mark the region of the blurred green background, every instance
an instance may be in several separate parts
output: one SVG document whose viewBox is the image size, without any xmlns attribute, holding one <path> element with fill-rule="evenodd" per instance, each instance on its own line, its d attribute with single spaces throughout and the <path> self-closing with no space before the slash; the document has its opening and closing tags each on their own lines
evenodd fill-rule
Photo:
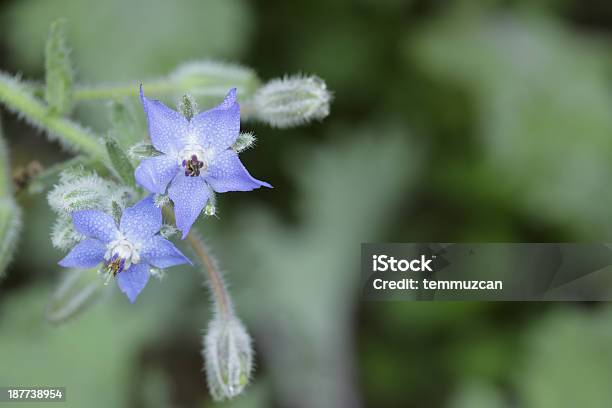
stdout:
<svg viewBox="0 0 612 408">
<path fill-rule="evenodd" d="M 220 257 L 240 314 L 254 338 L 257 357 L 255 379 L 245 395 L 226 406 L 243 407 L 611 407 L 612 399 L 612 307 L 606 304 L 550 303 L 363 303 L 359 295 L 359 243 L 368 241 L 517 242 L 600 241 L 612 239 L 611 203 L 612 157 L 612 4 L 604 0 L 443 1 L 439 0 L 321 0 L 299 1 L 195 0 L 163 1 L 0 0 L 0 69 L 34 79 L 43 78 L 43 45 L 50 22 L 64 16 L 80 83 L 144 79 L 167 73 L 183 61 L 208 58 L 238 62 L 253 68 L 265 79 L 298 72 L 320 75 L 335 94 L 330 117 L 318 124 L 282 131 L 251 123 L 243 126 L 259 135 L 258 147 L 241 155 L 253 175 L 274 184 L 275 190 L 220 195 L 220 218 L 200 221 L 199 229 Z M 173 269 L 162 283 L 154 281 L 132 306 L 112 287 L 110 297 L 68 323 L 56 328 L 44 320 L 44 310 L 61 271 L 55 265 L 61 254 L 50 247 L 49 234 L 53 219 L 44 195 L 21 195 L 17 198 L 27 214 L 18 255 L 0 289 L 0 385 L 66 385 L 69 407 L 202 407 L 214 405 L 207 393 L 200 352 L 201 332 L 209 318 L 208 295 L 195 270 Z M 69 156 L 5 110 L 1 113 L 15 168 L 36 159 L 48 166 Z M 103 130 L 108 118 L 104 103 L 92 103 L 75 112 L 76 119 Z"/>
</svg>

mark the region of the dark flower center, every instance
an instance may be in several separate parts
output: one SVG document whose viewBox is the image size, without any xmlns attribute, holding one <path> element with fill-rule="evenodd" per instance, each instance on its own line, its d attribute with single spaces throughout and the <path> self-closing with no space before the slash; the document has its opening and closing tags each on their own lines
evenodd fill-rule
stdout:
<svg viewBox="0 0 612 408">
<path fill-rule="evenodd" d="M 114 277 L 119 273 L 123 271 L 125 266 L 125 259 L 120 257 L 116 254 L 114 254 L 110 260 L 106 263 L 107 272 L 113 276 Z"/>
<path fill-rule="evenodd" d="M 182 162 L 182 166 L 185 170 L 184 174 L 187 177 L 196 177 L 200 175 L 200 171 L 204 166 L 204 161 L 199 161 L 197 155 L 193 154 L 189 160 L 185 159 Z"/>
</svg>

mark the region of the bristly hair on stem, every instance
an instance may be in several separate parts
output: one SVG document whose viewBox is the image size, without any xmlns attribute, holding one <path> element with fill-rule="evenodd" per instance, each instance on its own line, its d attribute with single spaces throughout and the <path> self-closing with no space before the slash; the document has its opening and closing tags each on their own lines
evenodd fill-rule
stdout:
<svg viewBox="0 0 612 408">
<path fill-rule="evenodd" d="M 69 150 L 82 152 L 100 160 L 104 160 L 106 153 L 104 147 L 97 136 L 90 131 L 70 120 L 59 116 L 49 114 L 49 109 L 45 104 L 30 93 L 25 85 L 15 78 L 0 72 L 0 103 L 6 106 L 8 110 L 13 112 L 37 129 L 44 130 L 51 140 L 58 140 L 62 146 Z"/>
<path fill-rule="evenodd" d="M 231 299 L 219 268 L 217 261 L 199 235 L 192 229 L 186 239 L 193 250 L 201 266 L 210 290 L 215 311 L 202 341 L 203 348 L 202 352 L 209 391 L 214 400 L 219 401 L 232 398 L 241 394 L 250 381 L 253 369 L 253 357 L 252 340 L 239 318 L 235 315 Z M 164 208 L 164 213 L 168 218 L 173 219 L 173 215 L 168 206 Z"/>
<path fill-rule="evenodd" d="M 205 276 L 212 295 L 216 313 L 224 320 L 228 320 L 234 315 L 232 303 L 223 278 L 220 272 L 217 261 L 210 253 L 209 249 L 196 232 L 191 230 L 186 239 L 192 248 L 205 271 Z"/>
<path fill-rule="evenodd" d="M 186 236 L 186 241 L 188 242 L 202 267 L 203 272 L 211 292 L 216 311 L 222 318 L 229 318 L 233 313 L 233 307 L 224 281 L 219 269 L 216 259 L 211 255 L 209 250 L 199 235 L 193 230 Z M 175 222 L 173 211 L 167 206 L 163 206 L 163 213 L 166 218 L 173 223 Z"/>
</svg>

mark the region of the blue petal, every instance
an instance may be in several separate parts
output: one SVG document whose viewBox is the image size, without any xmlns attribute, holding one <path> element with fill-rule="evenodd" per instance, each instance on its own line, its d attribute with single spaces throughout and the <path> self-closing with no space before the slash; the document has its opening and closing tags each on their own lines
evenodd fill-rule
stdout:
<svg viewBox="0 0 612 408">
<path fill-rule="evenodd" d="M 98 239 L 104 243 L 108 243 L 116 238 L 118 231 L 114 219 L 109 215 L 97 210 L 83 210 L 81 211 L 77 211 L 72 214 L 72 218 L 75 229 L 80 233 L 88 237 Z"/>
<path fill-rule="evenodd" d="M 167 185 L 177 173 L 179 169 L 176 161 L 177 160 L 166 155 L 162 155 L 151 158 L 144 159 L 136 169 L 135 172 L 135 178 L 138 183 L 150 192 L 161 194 L 165 193 Z"/>
<path fill-rule="evenodd" d="M 187 263 L 192 265 L 191 261 L 187 258 L 169 241 L 160 236 L 152 236 L 147 242 L 143 243 L 143 247 L 140 254 L 145 261 L 158 268 L 167 268 L 173 266 Z"/>
<path fill-rule="evenodd" d="M 203 178 L 199 177 L 187 177 L 179 173 L 171 184 L 168 190 L 168 194 L 174 204 L 175 217 L 177 228 L 183 232 L 182 239 L 186 237 L 191 227 L 201 212 L 210 196 L 210 191 Z"/>
<path fill-rule="evenodd" d="M 157 207 L 154 202 L 152 194 L 130 207 L 125 209 L 120 220 L 120 229 L 130 241 L 141 242 L 154 235 L 160 230 L 162 223 L 162 217 L 161 208 Z"/>
<path fill-rule="evenodd" d="M 189 135 L 195 140 L 186 140 L 187 143 L 195 143 L 207 148 L 211 147 L 218 151 L 224 150 L 230 147 L 236 140 L 240 131 L 240 107 L 236 100 L 236 89 L 232 88 L 228 93 L 224 101 L 219 105 L 207 111 L 197 114 L 189 123 L 190 128 Z"/>
<path fill-rule="evenodd" d="M 149 134 L 154 147 L 161 152 L 169 154 L 178 152 L 181 148 L 181 140 L 188 130 L 189 124 L 186 118 L 179 113 L 169 108 L 158 100 L 151 100 L 145 97 L 141 85 L 140 92 L 141 99 L 145 113 L 147 117 Z"/>
<path fill-rule="evenodd" d="M 144 263 L 132 264 L 129 269 L 123 271 L 117 274 L 116 280 L 119 287 L 122 292 L 125 293 L 131 303 L 134 303 L 139 294 L 144 288 L 149 280 L 150 274 L 149 270 L 150 268 L 148 264 Z"/>
<path fill-rule="evenodd" d="M 103 258 L 106 251 L 106 245 L 98 240 L 89 238 L 78 243 L 58 264 L 63 267 L 78 268 L 90 268 L 99 264 L 103 261 Z"/>
<path fill-rule="evenodd" d="M 263 186 L 271 188 L 270 184 L 253 178 L 239 160 L 238 156 L 235 151 L 229 149 L 215 154 L 205 177 L 206 181 L 212 188 L 216 192 L 220 193 L 230 191 L 249 191 Z"/>
</svg>

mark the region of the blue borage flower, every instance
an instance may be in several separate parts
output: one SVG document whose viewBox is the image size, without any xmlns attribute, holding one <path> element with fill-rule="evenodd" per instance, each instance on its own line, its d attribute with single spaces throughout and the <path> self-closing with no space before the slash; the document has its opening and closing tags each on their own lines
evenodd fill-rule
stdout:
<svg viewBox="0 0 612 408">
<path fill-rule="evenodd" d="M 86 210 L 74 212 L 72 218 L 75 229 L 87 238 L 78 244 L 59 262 L 59 266 L 74 268 L 91 268 L 103 262 L 108 278 L 115 277 L 120 288 L 133 303 L 148 281 L 151 267 L 164 268 L 182 264 L 191 263 L 173 244 L 158 234 L 162 224 L 161 209 L 155 205 L 152 194 L 133 206 L 124 210 L 118 228 L 112 216 L 98 210 Z"/>
<path fill-rule="evenodd" d="M 263 186 L 272 187 L 267 183 L 253 178 L 241 163 L 236 152 L 231 147 L 239 135 L 240 127 L 240 107 L 236 100 L 236 89 L 231 89 L 221 104 L 209 110 L 199 113 L 189 120 L 179 113 L 169 108 L 157 100 L 151 100 L 145 97 L 141 86 L 140 93 L 141 99 L 148 122 L 148 128 L 153 146 L 163 154 L 143 160 L 135 171 L 135 177 L 138 183 L 151 192 L 163 195 L 168 187 L 168 195 L 173 202 L 177 227 L 182 231 L 182 239 L 186 237 L 190 229 L 211 196 L 211 190 L 218 193 L 233 191 L 249 191 Z"/>
</svg>

